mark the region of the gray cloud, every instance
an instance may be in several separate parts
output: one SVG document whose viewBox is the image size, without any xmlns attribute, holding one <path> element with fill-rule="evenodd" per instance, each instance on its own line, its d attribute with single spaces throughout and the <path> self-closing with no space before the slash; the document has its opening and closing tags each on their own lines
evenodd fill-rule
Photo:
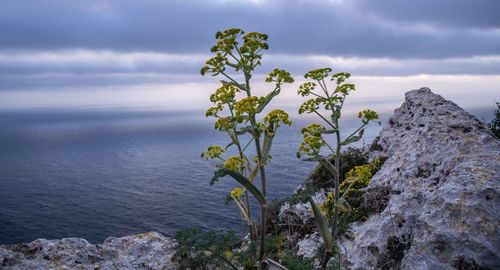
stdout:
<svg viewBox="0 0 500 270">
<path fill-rule="evenodd" d="M 214 31 L 234 27 L 239 27 L 249 30 L 269 33 L 272 53 L 289 54 L 322 54 L 335 56 L 360 57 L 416 58 L 450 58 L 500 54 L 500 30 L 497 1 L 469 1 L 463 0 L 427 1 L 326 1 L 285 0 L 271 1 L 200 1 L 188 0 L 160 1 L 156 0 L 138 1 L 129 0 L 89 1 L 79 0 L 75 1 L 55 0 L 37 1 L 31 0 L 3 0 L 0 12 L 0 48 L 5 49 L 53 50 L 79 48 L 95 50 L 134 51 L 150 51 L 176 53 L 206 53 L 213 42 Z"/>
<path fill-rule="evenodd" d="M 381 5 L 380 1 L 360 0 L 354 0 L 362 12 L 374 15 L 384 19 L 398 23 L 406 23 L 411 24 L 416 23 L 425 24 L 437 27 L 450 28 L 500 28 L 500 18 L 499 14 L 500 6 L 500 1 L 492 0 L 427 0 L 421 0 L 417 1 L 411 0 L 385 0 Z"/>
<path fill-rule="evenodd" d="M 194 54 L 177 54 L 100 51 L 78 50 L 65 50 L 44 52 L 36 51 L 0 51 L 0 90 L 73 86 L 131 85 L 148 84 L 158 84 L 182 82 L 212 82 L 217 81 L 209 76 L 201 77 L 198 72 L 204 61 L 210 55 Z M 489 75 L 500 74 L 500 56 L 440 59 L 409 59 L 333 57 L 324 55 L 307 55 L 267 54 L 263 61 L 263 66 L 258 68 L 256 72 L 261 75 L 266 73 L 277 67 L 287 68 L 298 80 L 308 70 L 324 66 L 333 67 L 340 71 L 347 71 L 352 73 L 356 76 L 405 76 L 419 74 L 448 74 L 453 75 L 464 74 Z"/>
</svg>

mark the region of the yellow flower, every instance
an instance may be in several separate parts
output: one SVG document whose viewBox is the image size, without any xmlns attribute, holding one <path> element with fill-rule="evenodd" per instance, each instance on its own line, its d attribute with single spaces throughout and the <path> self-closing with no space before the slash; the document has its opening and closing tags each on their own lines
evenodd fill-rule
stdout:
<svg viewBox="0 0 500 270">
<path fill-rule="evenodd" d="M 217 116 L 217 112 L 218 113 L 223 110 L 223 108 L 222 104 L 218 104 L 217 106 L 211 107 L 207 110 L 206 115 L 206 117 L 215 116 Z"/>
<path fill-rule="evenodd" d="M 309 78 L 315 80 L 321 80 L 326 77 L 328 76 L 328 74 L 333 70 L 330 68 L 322 68 L 318 69 L 312 70 L 305 74 L 304 78 Z"/>
<path fill-rule="evenodd" d="M 230 196 L 234 199 L 240 199 L 241 196 L 243 196 L 246 190 L 244 188 L 236 187 L 238 188 L 234 188 L 231 192 Z"/>
<path fill-rule="evenodd" d="M 239 90 L 236 86 L 232 85 L 224 85 L 217 89 L 215 93 L 210 96 L 210 99 L 213 103 L 218 104 L 223 104 L 232 103 L 235 101 L 236 93 L 240 91 Z"/>
<path fill-rule="evenodd" d="M 331 79 L 332 81 L 336 81 L 337 84 L 340 84 L 346 80 L 351 76 L 351 74 L 346 72 L 338 72 L 340 73 L 333 74 Z"/>
<path fill-rule="evenodd" d="M 308 96 L 315 88 L 316 84 L 312 82 L 307 82 L 299 86 L 298 94 L 302 96 Z"/>
<path fill-rule="evenodd" d="M 235 103 L 236 116 L 237 118 L 241 117 L 246 114 L 247 115 L 253 115 L 257 113 L 257 108 L 259 105 L 259 98 L 255 96 L 249 96 L 251 97 L 246 97 Z"/>
<path fill-rule="evenodd" d="M 279 84 L 286 83 L 293 83 L 294 81 L 293 77 L 290 74 L 290 73 L 285 70 L 275 69 L 269 73 L 267 79 L 266 77 L 266 82 L 273 82 L 273 81 Z"/>
<path fill-rule="evenodd" d="M 344 85 L 340 85 L 335 89 L 335 93 L 341 93 L 345 95 L 347 95 L 350 91 L 354 91 L 355 89 L 355 85 L 353 84 L 342 84 Z"/>
<path fill-rule="evenodd" d="M 299 114 L 307 113 L 311 113 L 319 109 L 319 105 L 321 101 L 321 99 L 320 98 L 316 98 L 314 99 L 310 99 L 306 101 L 300 106 L 299 110 Z"/>
<path fill-rule="evenodd" d="M 205 160 L 219 158 L 225 152 L 223 148 L 219 146 L 209 146 L 205 152 L 201 154 L 201 157 L 207 159 Z"/>
<path fill-rule="evenodd" d="M 223 165 L 224 168 L 238 172 L 240 172 L 244 164 L 244 162 L 240 157 L 236 156 L 232 156 L 226 160 Z"/>
<path fill-rule="evenodd" d="M 224 254 L 225 257 L 228 258 L 232 258 L 233 257 L 233 253 L 230 251 L 225 251 Z"/>
<path fill-rule="evenodd" d="M 266 124 L 277 123 L 279 126 L 279 123 L 282 123 L 290 126 L 291 125 L 291 121 L 289 121 L 289 117 L 287 113 L 286 112 L 282 110 L 276 109 L 277 110 L 272 110 L 272 111 L 268 113 L 269 114 L 263 118 L 265 119 L 263 119 Z"/>
<path fill-rule="evenodd" d="M 367 109 L 369 110 L 364 110 L 359 112 L 358 114 L 358 118 L 361 118 L 363 123 L 369 123 L 367 122 L 378 120 L 378 115 L 375 111 L 371 110 Z"/>
<path fill-rule="evenodd" d="M 317 156 L 322 146 L 327 145 L 321 137 L 307 136 L 305 136 L 299 148 L 297 155 L 300 157 L 301 153 L 305 153 L 306 155 L 313 156 Z"/>
<path fill-rule="evenodd" d="M 327 129 L 323 126 L 319 124 L 312 124 L 302 129 L 301 133 L 305 136 L 303 137 L 310 136 L 317 137 L 321 137 L 323 132 L 324 133 Z"/>
<path fill-rule="evenodd" d="M 216 130 L 223 131 L 228 130 L 234 128 L 236 124 L 233 120 L 234 120 L 233 118 L 229 117 L 223 117 L 225 118 L 220 118 L 216 121 L 214 126 Z"/>
</svg>

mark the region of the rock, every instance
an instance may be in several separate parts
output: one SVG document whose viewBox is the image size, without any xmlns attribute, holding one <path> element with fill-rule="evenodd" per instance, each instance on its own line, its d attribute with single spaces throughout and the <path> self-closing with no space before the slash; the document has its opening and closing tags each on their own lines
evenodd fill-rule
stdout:
<svg viewBox="0 0 500 270">
<path fill-rule="evenodd" d="M 367 190 L 383 186 L 391 188 L 394 192 L 390 192 L 387 204 L 381 212 L 373 214 L 364 222 L 353 223 L 348 237 L 341 239 L 340 244 L 344 247 L 348 263 L 352 269 L 497 269 L 500 263 L 500 143 L 481 122 L 452 102 L 432 93 L 428 87 L 408 92 L 404 103 L 389 120 L 389 125 L 382 129 L 379 137 L 372 146 L 371 159 L 382 156 L 388 158 L 378 173 L 373 176 Z"/>
<path fill-rule="evenodd" d="M 176 265 L 170 261 L 175 251 L 176 242 L 171 239 L 157 232 L 150 232 L 142 234 L 128 236 L 120 238 L 111 237 L 105 240 L 103 244 L 94 245 L 89 243 L 84 239 L 78 238 L 68 238 L 57 240 L 49 240 L 41 239 L 25 244 L 21 244 L 0 246 L 0 268 L 3 269 L 175 269 Z"/>
<path fill-rule="evenodd" d="M 298 249 L 297 254 L 298 256 L 302 256 L 303 258 L 308 259 L 313 258 L 317 256 L 320 249 L 324 242 L 321 236 L 318 232 L 314 232 L 314 233 L 306 235 L 303 239 L 299 240 L 297 244 Z"/>
</svg>

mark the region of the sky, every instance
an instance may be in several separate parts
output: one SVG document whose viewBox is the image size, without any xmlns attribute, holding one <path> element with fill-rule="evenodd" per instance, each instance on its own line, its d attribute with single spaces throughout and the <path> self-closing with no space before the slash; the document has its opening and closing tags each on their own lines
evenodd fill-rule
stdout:
<svg viewBox="0 0 500 270">
<path fill-rule="evenodd" d="M 214 36 L 217 31 L 235 27 L 269 34 L 270 49 L 264 53 L 263 66 L 256 71 L 255 81 L 259 92 L 265 93 L 264 75 L 276 67 L 290 70 L 299 84 L 308 70 L 321 67 L 331 67 L 336 71 L 346 71 L 353 74 L 353 80 L 358 86 L 357 100 L 366 102 L 377 100 L 379 105 L 400 98 L 405 91 L 426 86 L 466 107 L 493 106 L 500 96 L 500 0 L 382 0 L 378 1 L 362 0 L 203 0 L 162 1 L 158 0 L 0 0 L 0 109 L 40 108 L 163 107 L 183 109 L 206 105 L 209 93 L 217 87 L 217 79 L 199 76 L 199 69 L 210 56 L 210 48 L 214 43 Z M 288 104 L 296 104 L 296 85 L 292 85 L 279 101 Z"/>
</svg>

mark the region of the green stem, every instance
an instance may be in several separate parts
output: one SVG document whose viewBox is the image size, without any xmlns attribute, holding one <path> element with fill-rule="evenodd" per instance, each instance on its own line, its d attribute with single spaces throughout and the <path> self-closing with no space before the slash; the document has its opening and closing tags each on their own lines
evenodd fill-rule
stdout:
<svg viewBox="0 0 500 270">
<path fill-rule="evenodd" d="M 339 216 L 338 209 L 339 190 L 340 180 L 340 160 L 341 142 L 340 131 L 337 129 L 335 133 L 337 142 L 336 148 L 335 161 L 335 166 L 337 173 L 334 178 L 335 184 L 335 192 L 334 213 L 333 221 L 334 227 L 333 225 L 332 235 L 335 242 L 337 238 L 338 226 L 338 214 Z M 337 127 L 339 126 L 338 119 L 336 119 L 335 123 Z"/>
<path fill-rule="evenodd" d="M 259 266 L 259 270 L 263 270 L 264 268 L 263 260 L 265 255 L 264 244 L 265 246 L 265 236 L 266 230 L 265 226 L 266 212 L 267 205 L 261 204 L 261 214 L 260 243 Z M 260 142 L 260 137 L 257 129 L 257 133 L 258 134 L 254 135 L 254 139 L 256 147 L 256 150 L 261 178 L 261 191 L 265 198 L 266 196 L 266 180 L 265 167 L 262 161 L 262 156 Z M 251 96 L 250 80 L 251 76 L 247 71 L 244 71 L 245 80 L 247 91 L 247 95 Z M 250 121 L 253 126 L 256 126 L 256 122 L 255 115 L 250 116 Z"/>
<path fill-rule="evenodd" d="M 337 128 L 333 126 L 333 124 L 328 121 L 328 120 L 315 110 L 312 111 L 315 113 L 326 122 L 334 129 L 335 129 Z"/>
<path fill-rule="evenodd" d="M 259 270 L 263 270 L 264 268 L 265 245 L 266 223 L 266 213 L 267 205 L 261 205 L 261 223 L 260 242 L 259 261 Z"/>
<path fill-rule="evenodd" d="M 245 193 L 245 197 L 246 211 L 248 216 L 249 222 L 248 227 L 249 225 L 249 229 L 250 237 L 253 241 L 255 238 L 255 233 L 252 229 L 253 223 L 251 210 L 251 206 L 250 205 L 248 192 L 246 189 Z M 241 159 L 244 160 L 245 155 L 244 154 L 244 149 L 241 148 L 241 145 L 238 137 L 236 134 L 236 127 L 234 127 L 233 130 L 235 139 L 235 143 L 238 149 L 239 154 Z M 228 106 L 230 110 L 231 115 L 234 119 L 234 114 L 232 106 L 231 107 L 229 103 Z"/>
</svg>

